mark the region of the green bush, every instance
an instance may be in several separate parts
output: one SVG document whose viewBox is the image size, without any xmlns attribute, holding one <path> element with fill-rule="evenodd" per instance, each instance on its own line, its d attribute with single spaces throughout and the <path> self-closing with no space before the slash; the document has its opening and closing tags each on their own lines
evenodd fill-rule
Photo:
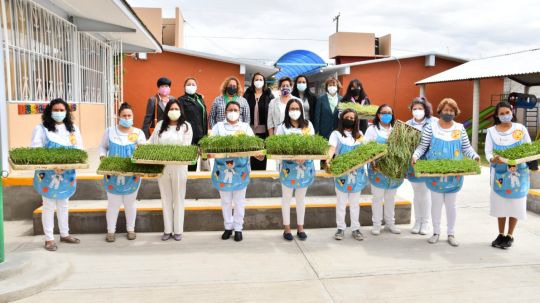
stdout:
<svg viewBox="0 0 540 303">
<path fill-rule="evenodd" d="M 405 177 L 410 165 L 411 158 L 414 151 L 419 144 L 421 139 L 421 132 L 413 127 L 409 126 L 399 120 L 395 125 L 387 141 L 388 147 L 388 153 L 378 161 L 377 166 L 384 175 L 396 179 L 402 179 Z"/>
<path fill-rule="evenodd" d="M 309 135 L 292 134 L 288 135 L 277 135 L 268 137 L 265 141 L 266 145 L 267 154 L 272 155 L 323 155 L 327 154 L 329 146 L 327 141 L 324 137 L 317 135 Z"/>
<path fill-rule="evenodd" d="M 479 164 L 475 160 L 469 159 L 455 160 L 446 159 L 442 160 L 418 160 L 414 166 L 414 170 L 416 175 L 427 174 L 444 174 L 475 173 L 480 174 L 481 170 Z"/>
<path fill-rule="evenodd" d="M 349 102 L 340 102 L 338 106 L 339 110 L 351 109 L 355 110 L 359 116 L 375 116 L 376 113 L 379 107 L 380 106 L 374 105 L 361 105 L 357 103 Z"/>
<path fill-rule="evenodd" d="M 264 150 L 264 140 L 258 137 L 254 136 L 248 136 L 244 134 L 239 135 L 217 136 L 206 136 L 202 138 L 199 142 L 201 149 L 204 153 L 225 153 L 244 152 L 253 151 Z"/>
<path fill-rule="evenodd" d="M 366 144 L 361 145 L 351 151 L 335 157 L 331 162 L 330 172 L 335 175 L 341 175 L 359 164 L 362 164 L 371 159 L 375 156 L 384 152 L 388 149 L 386 144 L 380 144 L 373 141 Z"/>
<path fill-rule="evenodd" d="M 131 158 L 115 157 L 107 157 L 102 159 L 98 169 L 98 171 L 108 172 L 112 172 L 142 174 L 161 174 L 165 166 L 161 165 L 156 165 L 138 164 L 132 163 Z"/>
<path fill-rule="evenodd" d="M 175 161 L 177 162 L 194 161 L 198 158 L 198 146 L 165 145 L 151 144 L 147 144 L 145 145 L 139 145 L 135 151 L 133 155 L 133 159 L 147 160 L 160 161 Z"/>
<path fill-rule="evenodd" d="M 88 159 L 88 155 L 86 151 L 78 149 L 58 148 L 15 148 L 10 151 L 10 158 L 13 163 L 19 165 L 37 165 L 60 164 L 81 164 L 86 163 Z"/>
</svg>

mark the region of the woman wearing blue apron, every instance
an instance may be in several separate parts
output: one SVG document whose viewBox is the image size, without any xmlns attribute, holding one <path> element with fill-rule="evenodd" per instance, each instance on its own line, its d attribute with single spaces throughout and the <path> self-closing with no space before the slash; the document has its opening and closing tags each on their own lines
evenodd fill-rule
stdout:
<svg viewBox="0 0 540 303">
<path fill-rule="evenodd" d="M 364 166 L 344 175 L 334 178 L 337 199 L 336 208 L 336 219 L 337 231 L 333 237 L 337 240 L 342 240 L 344 237 L 344 233 L 347 226 L 345 220 L 347 202 L 349 205 L 350 217 L 352 234 L 353 238 L 359 241 L 363 241 L 364 237 L 360 230 L 360 220 L 359 222 L 360 209 L 359 202 L 362 189 L 367 185 L 367 176 Z M 340 155 L 351 151 L 363 143 L 362 133 L 359 129 L 359 124 L 358 116 L 354 110 L 350 109 L 346 109 L 341 113 L 338 122 L 338 129 L 332 132 L 329 139 L 329 158 L 331 159 L 335 154 Z"/>
<path fill-rule="evenodd" d="M 118 216 L 121 207 L 123 205 L 126 221 L 127 240 L 133 240 L 136 238 L 135 229 L 135 223 L 137 211 L 136 204 L 136 198 L 141 182 L 141 178 L 133 176 L 109 176 L 104 176 L 104 184 L 108 199 L 108 203 L 106 215 L 107 223 L 107 229 L 106 242 L 115 242 L 115 235 Z M 131 106 L 124 102 L 120 107 L 118 111 L 119 125 L 108 128 L 104 133 L 100 147 L 100 158 L 107 156 L 112 157 L 119 157 L 130 158 L 135 150 L 137 145 L 146 143 L 146 138 L 142 130 L 132 127 L 133 123 L 133 112 Z"/>
<path fill-rule="evenodd" d="M 58 247 L 54 239 L 54 214 L 56 210 L 60 234 L 60 242 L 75 244 L 80 243 L 80 240 L 74 237 L 69 234 L 68 214 L 68 200 L 75 193 L 76 187 L 76 173 L 74 169 L 68 170 L 36 170 L 33 182 L 34 189 L 42 196 L 43 203 L 42 212 L 42 223 L 45 236 L 45 244 L 44 248 L 49 251 L 56 251 Z M 74 148 L 83 149 L 83 144 L 79 129 L 73 124 L 69 105 L 63 99 L 53 99 L 43 112 L 42 117 L 42 124 L 35 127 L 32 137 L 31 147 L 60 148 Z"/>
<path fill-rule="evenodd" d="M 453 99 L 445 98 L 440 103 L 437 110 L 441 120 L 433 121 L 424 128 L 420 145 L 414 152 L 412 162 L 414 163 L 425 154 L 428 160 L 451 159 L 458 160 L 462 159 L 464 155 L 469 158 L 479 161 L 480 159 L 478 155 L 471 146 L 467 134 L 463 125 L 452 120 L 460 113 L 457 103 Z M 443 204 L 446 208 L 448 243 L 452 246 L 457 246 L 459 245 L 455 237 L 455 226 L 457 210 L 456 205 L 457 194 L 461 189 L 463 182 L 463 176 L 451 176 L 447 177 L 442 177 L 426 178 L 426 185 L 431 191 L 433 234 L 427 242 L 433 244 L 438 242 L 440 233 L 440 223 Z"/>
<path fill-rule="evenodd" d="M 305 197 L 309 186 L 314 182 L 315 174 L 315 168 L 312 160 L 290 161 L 284 160 L 279 163 L 280 179 L 282 186 L 282 213 L 284 230 L 283 234 L 284 240 L 293 241 L 290 225 L 290 205 L 294 190 L 295 192 L 297 222 L 297 235 L 300 240 L 306 240 L 307 236 L 303 229 L 305 210 Z M 286 105 L 284 122 L 277 127 L 276 135 L 300 134 L 312 137 L 315 133 L 312 124 L 304 118 L 304 111 L 301 103 L 302 101 L 298 99 L 290 99 Z"/>
<path fill-rule="evenodd" d="M 430 219 L 431 203 L 431 196 L 424 178 L 419 178 L 415 177 L 412 165 L 407 173 L 407 178 L 411 184 L 414 193 L 413 202 L 414 206 L 415 222 L 411 232 L 413 234 L 428 235 L 430 228 L 429 223 Z M 427 125 L 432 121 L 435 121 L 437 118 L 431 116 L 431 104 L 423 97 L 416 97 L 409 107 L 414 117 L 405 123 L 414 127 L 421 131 Z"/>
<path fill-rule="evenodd" d="M 243 158 L 227 158 L 215 159 L 212 174 L 212 181 L 213 185 L 219 192 L 221 198 L 222 212 L 224 220 L 224 232 L 221 239 L 226 240 L 230 238 L 234 229 L 234 241 L 241 241 L 243 240 L 242 232 L 244 220 L 245 208 L 245 198 L 247 186 L 249 183 L 250 165 L 249 157 Z M 225 109 L 226 115 L 226 120 L 216 123 L 211 130 L 211 136 L 222 136 L 240 134 L 245 134 L 249 136 L 255 136 L 249 124 L 244 122 L 239 122 L 241 108 L 239 103 L 235 101 L 229 101 L 226 105 Z M 233 201 L 234 203 L 234 216 L 233 213 Z M 264 156 L 258 158 L 260 161 Z"/>
<path fill-rule="evenodd" d="M 499 236 L 492 242 L 492 247 L 505 248 L 511 247 L 514 241 L 513 234 L 517 221 L 526 219 L 526 201 L 530 185 L 528 168 L 526 163 L 510 166 L 501 162 L 498 157 L 492 153 L 496 150 L 502 150 L 517 146 L 531 141 L 527 128 L 519 123 L 513 123 L 513 117 L 512 106 L 507 102 L 500 102 L 496 107 L 494 116 L 495 126 L 489 128 L 487 133 L 485 147 L 485 152 L 487 160 L 491 162 L 491 172 L 490 215 L 498 219 Z M 505 234 L 506 217 L 508 217 L 508 231 L 506 235 Z"/>
<path fill-rule="evenodd" d="M 391 178 L 381 173 L 376 167 L 376 163 L 371 163 L 368 167 L 368 176 L 370 181 L 373 198 L 372 205 L 372 217 L 373 227 L 371 233 L 374 235 L 380 235 L 383 216 L 383 200 L 384 202 L 384 214 L 385 228 L 392 233 L 397 234 L 401 232 L 395 225 L 395 197 L 398 187 L 403 183 L 403 179 L 397 179 Z M 375 141 L 382 144 L 386 143 L 391 132 L 395 121 L 392 108 L 389 105 L 385 104 L 379 107 L 374 118 L 373 123 L 366 131 L 365 138 L 366 142 Z"/>
</svg>

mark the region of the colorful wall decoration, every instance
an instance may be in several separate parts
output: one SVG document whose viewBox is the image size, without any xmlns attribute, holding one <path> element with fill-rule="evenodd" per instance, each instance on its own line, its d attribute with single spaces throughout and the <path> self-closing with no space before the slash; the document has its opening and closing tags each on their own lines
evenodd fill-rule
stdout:
<svg viewBox="0 0 540 303">
<path fill-rule="evenodd" d="M 42 114 L 46 108 L 47 104 L 19 104 L 18 107 L 18 114 L 21 115 Z M 70 104 L 71 111 L 74 112 L 77 110 L 77 104 Z"/>
</svg>

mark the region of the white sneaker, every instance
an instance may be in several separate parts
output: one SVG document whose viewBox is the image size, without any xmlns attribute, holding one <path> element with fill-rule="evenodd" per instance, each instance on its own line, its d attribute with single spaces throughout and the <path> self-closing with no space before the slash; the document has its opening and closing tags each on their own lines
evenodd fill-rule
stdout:
<svg viewBox="0 0 540 303">
<path fill-rule="evenodd" d="M 433 244 L 437 243 L 439 240 L 439 236 L 438 234 L 434 234 L 428 239 L 428 243 Z"/>
<path fill-rule="evenodd" d="M 429 224 L 430 223 L 422 223 L 420 228 L 419 233 L 421 235 L 425 235 L 429 234 L 430 229 Z"/>
<path fill-rule="evenodd" d="M 420 221 L 415 221 L 415 223 L 411 230 L 411 233 L 414 234 L 418 234 L 420 231 L 422 223 L 421 225 Z"/>
<path fill-rule="evenodd" d="M 385 228 L 387 230 L 394 234 L 400 234 L 401 232 L 401 230 L 394 225 L 386 225 Z"/>
<path fill-rule="evenodd" d="M 457 241 L 453 235 L 448 235 L 448 240 L 447 240 L 450 245 L 454 247 L 455 247 L 459 246 L 459 242 L 457 242 Z"/>
<path fill-rule="evenodd" d="M 380 235 L 381 231 L 381 226 L 373 226 L 371 232 L 372 234 L 376 236 Z"/>
</svg>

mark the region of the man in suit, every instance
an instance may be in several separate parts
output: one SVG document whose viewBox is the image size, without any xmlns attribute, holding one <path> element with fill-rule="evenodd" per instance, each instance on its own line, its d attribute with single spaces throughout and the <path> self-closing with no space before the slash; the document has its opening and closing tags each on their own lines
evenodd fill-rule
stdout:
<svg viewBox="0 0 540 303">
<path fill-rule="evenodd" d="M 158 90 L 157 94 L 150 97 L 147 102 L 147 107 L 142 129 L 147 139 L 151 136 L 151 128 L 153 129 L 157 123 L 163 119 L 164 111 L 165 107 L 169 101 L 175 99 L 170 94 L 171 80 L 165 77 L 162 77 L 157 80 L 157 86 Z"/>
</svg>

